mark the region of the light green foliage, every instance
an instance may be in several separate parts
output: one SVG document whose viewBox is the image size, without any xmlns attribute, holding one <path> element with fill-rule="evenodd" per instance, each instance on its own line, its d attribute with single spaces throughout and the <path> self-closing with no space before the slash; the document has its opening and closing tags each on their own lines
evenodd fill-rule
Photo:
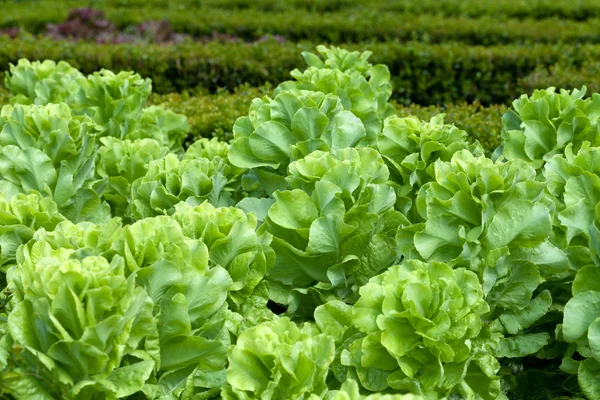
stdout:
<svg viewBox="0 0 600 400">
<path fill-rule="evenodd" d="M 22 194 L 18 194 L 14 196 L 9 200 L 0 195 L 0 268 L 5 273 L 8 266 L 12 265 L 15 261 L 16 251 L 20 244 L 24 244 L 32 238 L 34 233 L 37 229 L 44 228 L 48 230 L 52 230 L 65 218 L 58 212 L 56 203 L 49 198 L 44 198 L 38 193 L 32 193 L 28 195 Z"/>
<path fill-rule="evenodd" d="M 332 390 L 327 392 L 322 398 L 324 400 L 424 400 L 426 397 L 412 394 L 380 394 L 360 395 L 359 386 L 355 380 L 349 379 L 344 382 L 339 390 Z M 317 400 L 317 397 L 310 397 L 309 400 Z"/>
<path fill-rule="evenodd" d="M 394 263 L 398 257 L 395 244 L 395 231 L 398 225 L 407 221 L 400 213 L 394 210 L 395 196 L 393 189 L 386 185 L 389 171 L 376 151 L 369 148 L 354 149 L 348 148 L 326 153 L 318 151 L 290 165 L 289 183 L 294 189 L 274 193 L 275 202 L 268 211 L 268 217 L 263 227 L 274 236 L 272 246 L 276 254 L 275 266 L 267 275 L 272 284 L 271 296 L 277 302 L 290 305 L 290 313 L 300 307 L 311 313 L 314 301 L 318 304 L 335 293 L 349 303 L 353 303 L 358 288 L 370 278 Z M 299 296 L 308 296 L 314 298 L 300 300 Z"/>
<path fill-rule="evenodd" d="M 320 395 L 327 391 L 326 380 L 329 366 L 333 360 L 335 351 L 333 338 L 319 332 L 317 328 L 307 323 L 299 327 L 287 318 L 277 318 L 272 321 L 266 322 L 244 331 L 239 337 L 229 356 L 229 366 L 227 370 L 227 384 L 222 393 L 224 399 L 278 399 L 285 398 L 294 399 L 307 398 L 312 394 Z"/>
<path fill-rule="evenodd" d="M 520 160 L 508 162 L 494 162 L 482 156 L 476 157 L 468 151 L 463 150 L 454 154 L 449 162 L 438 160 L 435 164 L 435 180 L 424 185 L 417 195 L 417 209 L 423 222 L 398 230 L 403 254 L 430 260 L 447 262 L 457 266 L 464 266 L 482 275 L 486 266 L 494 267 L 501 257 L 507 255 L 511 248 L 534 248 L 545 244 L 551 233 L 551 211 L 544 203 L 544 183 L 536 181 L 536 172 L 529 164 Z"/>
<path fill-rule="evenodd" d="M 538 332 L 528 336 L 526 330 L 547 313 L 552 302 L 552 294 L 547 290 L 534 297 L 543 282 L 568 278 L 570 266 L 568 253 L 553 242 L 551 202 L 544 191 L 545 184 L 536 180 L 536 170 L 524 161 L 494 162 L 482 156 L 476 157 L 465 149 L 454 154 L 450 162 L 436 161 L 435 166 L 435 180 L 424 185 L 417 196 L 417 209 L 424 222 L 398 228 L 398 239 L 401 253 L 411 258 L 445 262 L 454 267 L 465 267 L 478 275 L 491 311 L 491 330 L 507 337 L 498 344 L 497 353 L 507 357 L 519 357 L 537 352 L 549 342 L 551 332 Z"/>
<path fill-rule="evenodd" d="M 362 337 L 354 341 L 341 354 L 342 364 L 349 366 L 363 387 L 372 391 L 380 391 L 390 388 L 400 392 L 418 394 L 430 399 L 443 398 L 452 394 L 465 398 L 497 399 L 501 392 L 499 379 L 496 375 L 499 365 L 486 349 L 485 335 L 481 335 L 484 325 L 482 318 L 490 310 L 484 299 L 483 290 L 475 274 L 462 268 L 453 269 L 445 263 L 433 262 L 407 261 L 373 278 L 360 289 L 360 298 L 352 310 L 352 324 L 362 332 Z"/>
<path fill-rule="evenodd" d="M 557 209 L 555 225 L 559 226 L 564 233 L 564 246 L 588 247 L 592 251 L 595 247 L 595 240 L 597 231 L 592 224 L 596 216 L 595 209 L 600 200 L 600 149 L 596 147 L 591 147 L 589 142 L 583 142 L 578 152 L 574 153 L 572 144 L 567 145 L 563 155 L 557 155 L 548 160 L 544 168 L 544 175 L 548 183 L 548 191 L 554 196 Z"/>
<path fill-rule="evenodd" d="M 319 46 L 318 51 L 325 56 L 325 62 L 313 53 L 302 53 L 310 68 L 302 72 L 295 70 L 291 72 L 296 81 L 283 82 L 275 91 L 273 99 L 266 97 L 254 100 L 247 116 L 238 118 L 233 128 L 234 138 L 229 156 L 231 163 L 242 168 L 273 168 L 285 176 L 285 170 L 290 162 L 301 158 L 316 150 L 332 151 L 347 147 L 374 146 L 385 117 L 394 114 L 394 108 L 388 101 L 391 95 L 390 75 L 386 66 L 368 64 L 369 52 L 352 52 L 342 49 Z"/>
<path fill-rule="evenodd" d="M 588 266 L 583 268 L 578 272 L 573 285 L 573 296 L 566 304 L 564 310 L 564 319 L 562 327 L 562 334 L 565 341 L 575 345 L 563 360 L 563 365 L 574 364 L 572 373 L 577 373 L 580 387 L 584 394 L 591 399 L 597 398 L 600 394 L 600 278 L 600 270 L 598 266 Z M 581 361 L 576 361 L 572 358 L 575 351 L 585 359 Z"/>
<path fill-rule="evenodd" d="M 578 151 L 584 141 L 590 141 L 594 147 L 600 144 L 599 138 L 598 118 L 600 114 L 600 95 L 594 94 L 590 97 L 584 98 L 586 91 L 585 85 L 581 90 L 576 89 L 569 91 L 562 89 L 557 94 L 554 87 L 543 90 L 536 90 L 531 96 L 523 95 L 512 103 L 515 110 L 509 110 L 503 117 L 503 134 L 504 143 L 496 152 L 510 160 L 519 159 L 530 161 L 535 168 L 539 168 L 554 155 L 562 153 L 567 145 L 571 143 L 574 147 L 574 151 Z"/>
<path fill-rule="evenodd" d="M 34 394 L 27 391 L 26 382 L 17 381 L 8 383 L 17 399 L 31 395 L 47 398 L 62 393 L 74 399 L 87 399 L 102 395 L 117 398 L 132 394 L 140 390 L 153 371 L 156 361 L 140 345 L 152 332 L 152 302 L 143 288 L 135 285 L 133 275 L 128 279 L 125 275 L 123 258 L 114 258 L 111 263 L 100 257 L 88 257 L 82 260 L 70 258 L 70 251 L 42 249 L 35 259 L 21 264 L 17 274 L 13 278 L 22 285 L 24 297 L 13 306 L 8 319 L 8 335 L 3 345 L 17 345 L 22 347 L 26 354 L 24 367 L 37 372 L 38 387 Z"/>
<path fill-rule="evenodd" d="M 413 221 L 421 220 L 413 204 L 417 193 L 424 184 L 433 180 L 435 175 L 434 166 L 437 160 L 450 161 L 455 152 L 466 149 L 476 156 L 480 156 L 484 153 L 479 143 L 467 144 L 467 133 L 453 125 L 444 124 L 444 114 L 439 114 L 427 122 L 421 121 L 414 117 L 391 117 L 386 120 L 382 131 L 378 138 L 377 148 L 391 169 L 392 173 L 391 180 L 397 191 L 397 208 Z"/>
<path fill-rule="evenodd" d="M 391 88 L 388 67 L 368 63 L 370 53 L 318 46 L 318 54 L 302 53 L 309 67 L 257 100 L 235 121 L 232 144 L 203 138 L 183 149 L 188 119 L 163 107 L 146 106 L 152 82 L 132 72 L 101 71 L 86 77 L 65 63 L 20 61 L 5 77 L 13 96 L 0 114 L 0 274 L 0 397 L 15 399 L 169 400 L 234 399 L 373 400 L 495 399 L 504 400 L 600 398 L 600 193 L 598 145 L 598 94 L 585 98 L 585 90 L 558 93 L 552 88 L 516 100 L 504 119 L 503 145 L 490 160 L 478 142 L 468 143 L 467 133 L 436 115 L 427 122 L 408 115 L 394 116 L 389 102 Z M 470 133 L 487 131 L 477 118 L 465 125 Z M 426 49 L 410 47 L 401 54 Z"/>
<path fill-rule="evenodd" d="M 51 60 L 37 61 L 31 62 L 25 59 L 20 59 L 16 65 L 10 64 L 10 74 L 6 74 L 5 79 L 6 87 L 13 93 L 12 103 L 23 104 L 32 104 L 45 105 L 51 103 L 59 103 L 63 102 L 69 104 L 75 101 L 79 87 L 77 82 L 84 76 L 79 71 L 63 61 L 57 63 Z"/>
<path fill-rule="evenodd" d="M 100 138 L 101 145 L 98 151 L 96 173 L 98 179 L 94 183 L 94 189 L 110 205 L 113 216 L 129 217 L 131 213 L 131 184 L 137 179 L 146 175 L 149 162 L 164 158 L 170 150 L 166 146 L 161 146 L 159 142 L 153 139 L 124 140 L 111 137 Z"/>
<path fill-rule="evenodd" d="M 185 201 L 192 205 L 198 205 L 207 200 L 212 204 L 218 206 L 228 206 L 232 204 L 230 185 L 234 177 L 230 177 L 231 167 L 221 157 L 216 157 L 211 160 L 204 158 L 196 158 L 180 161 L 175 154 L 170 153 L 164 158 L 149 163 L 147 174 L 133 182 L 132 189 L 133 202 L 132 211 L 135 218 L 145 218 L 161 214 L 168 215 L 173 214 L 175 205 L 181 201 Z"/>
<path fill-rule="evenodd" d="M 264 233 L 259 235 L 256 234 L 257 220 L 253 214 L 247 214 L 236 208 L 231 207 L 216 208 L 206 201 L 195 207 L 183 202 L 176 205 L 173 217 L 181 226 L 183 232 L 187 237 L 201 240 L 208 248 L 208 256 L 212 266 L 218 266 L 226 269 L 233 280 L 229 298 L 231 306 L 237 310 L 255 291 L 274 261 L 274 255 L 269 245 L 272 239 L 269 234 Z"/>
<path fill-rule="evenodd" d="M 189 130 L 187 118 L 185 115 L 175 113 L 161 106 L 151 106 L 142 109 L 138 117 L 134 118 L 135 123 L 124 138 L 131 139 L 139 139 L 148 138 L 156 140 L 162 145 L 166 146 L 172 151 L 178 153 L 182 152 L 182 144 Z"/>
<path fill-rule="evenodd" d="M 160 106 L 144 107 L 151 92 L 151 81 L 132 72 L 122 71 L 117 74 L 105 69 L 85 77 L 80 72 L 64 62 L 56 63 L 50 60 L 30 63 L 26 60 L 20 60 L 16 66 L 11 65 L 10 73 L 5 76 L 6 86 L 14 93 L 11 103 L 46 105 L 52 103 L 65 103 L 71 107 L 74 115 L 86 115 L 92 118 L 103 136 L 111 136 L 123 139 L 131 139 L 152 138 L 176 152 L 181 152 L 182 143 L 189 130 L 187 119 L 184 115 L 174 113 Z"/>
<path fill-rule="evenodd" d="M 227 294 L 233 283 L 227 271 L 219 266 L 209 267 L 208 249 L 204 243 L 184 236 L 181 226 L 169 217 L 162 216 L 143 220 L 127 226 L 121 226 L 116 219 L 104 225 L 62 223 L 52 232 L 38 231 L 36 239 L 21 247 L 20 264 L 12 272 L 11 286 L 17 304 L 28 298 L 27 283 L 23 277 L 25 265 L 34 265 L 41 256 L 62 255 L 75 259 L 87 260 L 102 257 L 113 264 L 118 262 L 121 273 L 137 290 L 143 290 L 148 300 L 151 319 L 136 328 L 148 335 L 143 343 L 133 346 L 136 357 L 153 361 L 154 379 L 144 378 L 144 385 L 134 391 L 142 390 L 151 398 L 161 398 L 173 390 L 179 396 L 218 390 L 214 385 L 224 378 L 224 367 L 230 338 L 225 325 L 228 313 Z M 205 377 L 197 380 L 198 375 Z"/>
<path fill-rule="evenodd" d="M 248 116 L 240 117 L 236 122 L 233 129 L 234 135 L 229 154 L 229 159 L 232 164 L 241 168 L 269 167 L 284 175 L 287 167 L 292 160 L 301 158 L 316 150 L 330 151 L 348 147 L 355 147 L 375 145 L 377 131 L 367 131 L 363 122 L 352 112 L 344 109 L 341 99 L 332 94 L 294 89 L 279 93 L 272 100 L 268 97 L 253 100 Z"/>
<path fill-rule="evenodd" d="M 228 166 L 228 176 L 231 188 L 234 189 L 232 195 L 235 201 L 239 201 L 245 198 L 241 183 L 241 176 L 248 170 L 241 168 L 239 168 L 230 163 L 228 157 L 230 146 L 228 142 L 221 141 L 216 138 L 209 139 L 205 138 L 201 138 L 190 145 L 187 149 L 182 158 L 182 161 L 201 158 L 212 160 L 219 158 Z"/>
<path fill-rule="evenodd" d="M 378 134 L 386 117 L 394 114 L 394 108 L 388 101 L 392 93 L 392 86 L 390 82 L 390 73 L 387 66 L 379 64 L 374 66 L 367 61 L 372 53 L 367 51 L 361 53 L 357 51 L 351 52 L 347 50 L 335 47 L 328 48 L 322 45 L 317 47 L 317 51 L 323 56 L 324 60 L 314 53 L 304 52 L 302 54 L 309 67 L 302 72 L 297 69 L 293 70 L 291 74 L 295 81 L 288 81 L 281 84 L 275 89 L 275 94 L 293 89 L 308 90 L 336 95 L 341 99 L 344 109 L 348 110 L 361 119 L 367 131 L 367 136 Z"/>
<path fill-rule="evenodd" d="M 0 187 L 5 196 L 11 196 L 18 193 L 40 192 L 44 197 L 52 197 L 59 207 L 59 211 L 69 219 L 76 222 L 84 220 L 102 221 L 109 216 L 109 208 L 91 187 L 94 176 L 94 159 L 96 151 L 96 126 L 89 117 L 74 117 L 66 104 L 49 104 L 45 106 L 5 106 L 2 110 L 0 141 Z"/>
</svg>

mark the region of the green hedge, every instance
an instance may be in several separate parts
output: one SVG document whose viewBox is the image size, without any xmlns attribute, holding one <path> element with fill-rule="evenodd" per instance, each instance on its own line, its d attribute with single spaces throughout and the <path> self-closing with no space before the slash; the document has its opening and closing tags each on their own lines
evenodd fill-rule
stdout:
<svg viewBox="0 0 600 400">
<path fill-rule="evenodd" d="M 12 8 L 25 6 L 51 4 L 57 7 L 82 7 L 91 5 L 105 9 L 112 8 L 141 8 L 148 7 L 164 10 L 192 10 L 203 8 L 234 10 L 259 10 L 265 12 L 277 11 L 279 12 L 305 10 L 316 12 L 332 12 L 348 10 L 373 10 L 385 12 L 395 12 L 438 15 L 449 17 L 465 16 L 469 17 L 492 16 L 496 18 L 527 18 L 540 19 L 556 17 L 562 19 L 585 20 L 600 17 L 600 3 L 596 0 L 529 0 L 525 1 L 505 0 L 484 1 L 480 0 L 405 0 L 401 1 L 373 0 L 354 1 L 350 0 L 186 0 L 186 2 L 157 0 L 68 0 L 55 1 L 42 0 L 5 0 L 0 3 Z"/>
<path fill-rule="evenodd" d="M 224 92 L 216 94 L 199 94 L 193 95 L 186 92 L 181 94 L 173 93 L 165 95 L 153 94 L 149 100 L 150 104 L 163 104 L 176 112 L 187 115 L 191 130 L 190 141 L 202 137 L 218 137 L 222 140 L 229 140 L 232 136 L 231 132 L 233 124 L 237 118 L 243 115 L 247 115 L 252 99 L 273 93 L 271 87 L 254 88 L 243 85 L 232 93 Z M 478 103 L 470 104 L 465 103 L 436 106 L 403 105 L 395 103 L 398 114 L 402 116 L 413 115 L 421 119 L 428 120 L 433 116 L 441 112 L 446 114 L 445 121 L 455 124 L 469 133 L 470 137 L 479 140 L 490 154 L 499 144 L 502 125 L 501 118 L 507 107 L 503 105 L 484 107 Z"/>
<path fill-rule="evenodd" d="M 541 66 L 525 77 L 520 80 L 521 84 L 525 91 L 530 92 L 534 89 L 548 87 L 552 86 L 561 89 L 566 89 L 579 88 L 586 85 L 588 93 L 600 93 L 600 63 L 595 61 L 591 61 L 579 67 L 568 65 L 563 65 Z"/>
<path fill-rule="evenodd" d="M 296 10 L 292 12 L 266 12 L 259 10 L 239 10 L 207 9 L 186 11 L 179 9 L 164 9 L 151 7 L 105 8 L 107 18 L 123 29 L 147 20 L 168 19 L 175 31 L 199 37 L 210 36 L 214 31 L 237 36 L 244 40 L 254 40 L 265 34 L 281 35 L 292 41 L 306 40 L 331 43 L 397 39 L 405 41 L 411 40 L 432 43 L 448 41 L 460 41 L 465 43 L 486 45 L 528 41 L 553 43 L 558 42 L 600 42 L 600 19 L 595 19 L 584 22 L 556 19 L 530 20 L 508 19 L 490 15 L 474 19 L 466 17 L 446 17 L 442 15 L 418 15 L 390 12 L 367 8 L 333 13 L 312 12 L 303 10 Z M 41 3 L 38 12 L 32 14 L 31 7 L 10 7 L 0 14 L 0 26 L 20 26 L 33 33 L 44 31 L 47 23 L 63 21 L 70 8 L 63 4 Z"/>
<path fill-rule="evenodd" d="M 314 50 L 314 44 L 306 42 L 295 44 L 272 41 L 251 44 L 243 43 L 239 44 L 211 42 L 205 44 L 189 43 L 167 46 L 145 45 L 126 45 L 108 46 L 85 43 L 60 42 L 48 40 L 10 40 L 0 38 L 0 70 L 7 70 L 9 62 L 15 63 L 19 58 L 64 60 L 88 74 L 103 67 L 113 70 L 133 70 L 153 80 L 155 90 L 160 93 L 179 91 L 200 85 L 213 93 L 220 88 L 232 89 L 245 83 L 255 87 L 268 83 L 277 84 L 290 78 L 289 72 L 295 67 L 304 65 L 301 55 L 301 50 Z M 571 46 L 563 45 L 497 46 L 489 47 L 467 46 L 457 43 L 430 45 L 415 43 L 382 43 L 342 45 L 350 49 L 367 49 L 373 51 L 372 62 L 386 64 L 390 68 L 394 90 L 393 98 L 403 103 L 439 104 L 463 101 L 487 104 L 505 103 L 524 90 L 520 80 L 539 68 L 548 67 L 557 63 L 579 67 L 588 59 L 597 59 L 600 54 L 600 45 Z"/>
</svg>

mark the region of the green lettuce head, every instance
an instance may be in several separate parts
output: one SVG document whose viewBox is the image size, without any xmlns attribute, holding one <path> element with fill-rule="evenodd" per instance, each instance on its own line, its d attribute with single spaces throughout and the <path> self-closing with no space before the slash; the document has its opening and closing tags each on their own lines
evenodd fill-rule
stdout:
<svg viewBox="0 0 600 400">
<path fill-rule="evenodd" d="M 189 131 L 189 124 L 186 116 L 182 114 L 178 114 L 159 106 L 151 106 L 142 109 L 140 115 L 133 120 L 134 125 L 124 138 L 133 140 L 148 138 L 156 140 L 162 145 L 167 147 L 172 151 L 176 153 L 183 153 L 183 143 Z"/>
<path fill-rule="evenodd" d="M 170 215 L 175 211 L 174 206 L 183 200 L 192 205 L 198 205 L 207 200 L 215 206 L 228 206 L 232 205 L 231 193 L 236 180 L 232 175 L 230 166 L 223 159 L 216 157 L 211 160 L 204 158 L 179 160 L 177 156 L 171 153 L 164 158 L 149 163 L 147 174 L 133 182 L 132 187 L 133 204 L 132 209 L 135 218 L 140 219 L 162 214 Z"/>
<path fill-rule="evenodd" d="M 129 217 L 131 212 L 131 185 L 135 180 L 144 176 L 148 170 L 148 165 L 151 161 L 160 160 L 166 156 L 169 149 L 153 139 L 124 140 L 111 137 L 100 138 L 101 145 L 97 155 L 96 175 L 98 179 L 94 184 L 95 191 L 111 206 L 112 216 Z"/>
<path fill-rule="evenodd" d="M 80 90 L 77 100 L 72 106 L 76 111 L 90 116 L 103 130 L 103 135 L 123 138 L 136 127 L 137 121 L 141 114 L 145 103 L 151 92 L 151 79 L 144 79 L 139 75 L 132 72 L 122 71 L 116 74 L 108 70 L 103 69 L 90 75 L 85 79 L 79 79 Z"/>
<path fill-rule="evenodd" d="M 572 289 L 572 298 L 565 304 L 563 312 L 564 317 L 561 329 L 557 329 L 557 336 L 570 344 L 562 361 L 561 370 L 570 374 L 576 374 L 582 391 L 590 400 L 600 397 L 600 266 L 590 265 L 579 270 L 573 282 Z"/>
<path fill-rule="evenodd" d="M 360 119 L 350 111 L 344 109 L 340 98 L 332 94 L 293 89 L 279 93 L 272 99 L 268 97 L 253 100 L 248 116 L 238 118 L 233 129 L 234 137 L 229 152 L 229 159 L 232 164 L 240 168 L 265 168 L 284 176 L 290 161 L 301 158 L 316 150 L 331 151 L 348 147 L 370 146 L 375 144 L 377 132 L 368 132 Z"/>
<path fill-rule="evenodd" d="M 63 61 L 57 63 L 51 60 L 37 61 L 31 62 L 26 59 L 20 59 L 16 65 L 10 64 L 9 71 L 5 77 L 5 82 L 6 86 L 11 92 L 14 97 L 10 100 L 14 104 L 32 104 L 45 105 L 51 103 L 64 103 L 71 104 L 75 101 L 79 87 L 78 80 L 84 79 L 83 74 Z"/>
<path fill-rule="evenodd" d="M 564 254 L 549 241 L 552 231 L 552 208 L 554 204 L 544 192 L 545 184 L 536 180 L 536 171 L 526 162 L 519 160 L 507 162 L 494 162 L 484 157 L 476 157 L 464 150 L 454 154 L 450 162 L 437 161 L 435 165 L 435 180 L 424 185 L 417 196 L 417 210 L 425 222 L 399 228 L 398 234 L 399 245 L 403 256 L 431 261 L 442 261 L 454 266 L 463 266 L 478 273 L 481 279 L 490 279 L 506 267 L 507 260 L 526 260 L 529 269 L 535 263 L 546 277 L 563 272 L 568 266 Z M 549 253 L 557 257 L 556 262 L 551 262 L 546 258 Z"/>
<path fill-rule="evenodd" d="M 278 399 L 291 398 L 295 399 L 308 398 L 311 394 L 320 395 L 327 391 L 326 381 L 330 365 L 335 357 L 334 338 L 320 332 L 313 325 L 306 323 L 300 327 L 287 318 L 277 318 L 273 320 L 245 330 L 238 338 L 237 342 L 231 349 L 227 371 L 227 384 L 221 393 L 224 400 L 243 399 Z"/>
<path fill-rule="evenodd" d="M 343 149 L 327 153 L 318 151 L 290 165 L 290 175 L 288 179 L 291 185 L 299 188 L 274 193 L 275 203 L 269 208 L 267 218 L 261 228 L 273 235 L 272 247 L 276 254 L 275 266 L 267 274 L 271 287 L 272 300 L 289 306 L 288 312 L 293 313 L 301 306 L 311 315 L 314 307 L 329 299 L 338 298 L 350 304 L 354 301 L 359 287 L 371 278 L 393 264 L 398 258 L 395 239 L 395 232 L 398 226 L 408 222 L 401 214 L 393 209 L 395 198 L 394 190 L 386 185 L 388 170 L 375 150 L 367 148 L 357 149 Z M 308 296 L 301 300 L 298 296 Z"/>
<path fill-rule="evenodd" d="M 419 192 L 416 200 L 417 210 L 425 222 L 399 228 L 397 237 L 400 250 L 405 257 L 446 263 L 453 267 L 463 267 L 476 273 L 482 285 L 485 297 L 490 309 L 491 330 L 499 335 L 498 355 L 513 358 L 534 354 L 550 341 L 549 323 L 539 329 L 532 326 L 549 311 L 554 294 L 545 289 L 572 276 L 568 252 L 555 243 L 552 221 L 555 203 L 545 191 L 546 183 L 536 180 L 537 172 L 529 163 L 519 160 L 494 162 L 482 156 L 477 158 L 465 149 L 454 154 L 450 162 L 436 161 L 435 166 L 435 180 L 424 185 Z"/>
<path fill-rule="evenodd" d="M 547 181 L 547 191 L 555 198 L 556 210 L 554 224 L 561 230 L 556 239 L 564 247 L 568 246 L 579 254 L 581 259 L 584 253 L 594 252 L 597 245 L 598 231 L 594 224 L 596 217 L 596 207 L 600 200 L 600 148 L 590 146 L 590 142 L 584 142 L 577 153 L 573 153 L 573 144 L 567 145 L 563 154 L 553 156 L 545 165 L 543 173 Z"/>
<path fill-rule="evenodd" d="M 553 155 L 562 153 L 569 143 L 573 143 L 574 151 L 578 151 L 584 141 L 589 141 L 594 147 L 600 144 L 598 117 L 600 117 L 600 94 L 593 94 L 591 98 L 584 98 L 586 91 L 585 85 L 581 90 L 575 89 L 571 92 L 563 89 L 557 94 L 554 87 L 543 90 L 536 90 L 531 96 L 523 95 L 512 103 L 515 110 L 509 110 L 503 117 L 503 144 L 495 151 L 495 156 L 503 155 L 507 160 L 520 159 L 529 161 L 536 169 L 540 169 Z"/>
<path fill-rule="evenodd" d="M 51 198 L 44 198 L 38 193 L 32 193 L 28 195 L 22 194 L 18 194 L 14 196 L 9 200 L 0 195 L 0 277 L 0 290 L 4 289 L 6 282 L 4 277 L 8 268 L 14 264 L 16 260 L 16 252 L 18 247 L 23 244 L 32 239 L 34 232 L 40 228 L 44 228 L 52 231 L 58 223 L 65 219 L 57 210 L 57 206 Z"/>
<path fill-rule="evenodd" d="M 0 133 L 0 188 L 8 197 L 18 193 L 40 192 L 44 197 L 52 197 L 59 207 L 59 211 L 67 218 L 75 222 L 86 220 L 102 221 L 109 217 L 109 208 L 91 188 L 94 176 L 94 169 L 96 126 L 89 117 L 75 117 L 68 106 L 64 104 L 49 104 L 45 106 L 5 106 L 2 110 L 4 124 Z"/>
<path fill-rule="evenodd" d="M 391 268 L 384 273 L 373 278 L 360 289 L 360 300 L 353 306 L 352 323 L 363 333 L 363 337 L 353 342 L 341 355 L 341 363 L 352 369 L 362 387 L 371 391 L 382 391 L 390 388 L 396 391 L 421 395 L 429 399 L 438 399 L 453 395 L 463 398 L 497 399 L 501 392 L 499 377 L 495 376 L 500 366 L 488 349 L 483 319 L 490 310 L 483 297 L 483 290 L 475 274 L 462 268 L 454 269 L 444 263 L 435 262 L 425 263 L 413 260 Z"/>
<path fill-rule="evenodd" d="M 183 159 L 204 158 L 212 159 L 218 157 L 224 159 L 228 159 L 229 145 L 226 141 L 221 141 L 217 138 L 207 139 L 209 138 L 201 138 L 190 145 L 186 151 Z"/>
<path fill-rule="evenodd" d="M 132 280 L 136 286 L 144 289 L 152 303 L 153 324 L 144 328 L 148 333 L 143 350 L 155 361 L 154 373 L 144 385 L 143 392 L 150 399 L 160 399 L 172 392 L 177 396 L 217 393 L 225 379 L 225 366 L 230 337 L 226 324 L 228 316 L 228 294 L 233 282 L 227 271 L 219 266 L 209 267 L 208 249 L 202 241 L 185 237 L 178 222 L 167 216 L 160 216 L 152 218 L 146 218 L 131 225 L 121 226 L 119 219 L 114 219 L 103 225 L 84 223 L 75 225 L 66 221 L 60 224 L 51 233 L 40 229 L 27 245 L 21 247 L 18 257 L 21 261 L 18 268 L 14 268 L 14 276 L 19 277 L 21 264 L 34 264 L 41 254 L 68 253 L 71 258 L 102 257 L 110 261 L 121 260 L 124 277 Z M 16 300 L 26 297 L 26 288 L 19 279 L 10 279 Z"/>
<path fill-rule="evenodd" d="M 147 350 L 147 339 L 153 334 L 154 326 L 152 313 L 153 303 L 144 289 L 135 285 L 134 275 L 126 278 L 123 259 L 116 256 L 110 264 L 105 258 L 94 256 L 75 259 L 71 250 L 53 250 L 45 247 L 32 261 L 20 264 L 13 277 L 24 287 L 24 297 L 15 303 L 8 317 L 8 335 L 1 341 L 4 352 L 19 347 L 23 351 L 21 364 L 16 368 L 19 378 L 5 383 L 8 392 L 17 398 L 57 398 L 88 399 L 103 396 L 107 398 L 118 398 L 128 396 L 140 391 L 156 367 L 156 361 Z"/>
<path fill-rule="evenodd" d="M 323 56 L 323 61 L 318 55 L 308 52 L 301 53 L 309 67 L 302 72 L 295 68 L 291 73 L 295 80 L 282 83 L 275 89 L 275 94 L 293 89 L 308 90 L 337 95 L 341 100 L 344 108 L 360 118 L 368 132 L 368 137 L 372 134 L 377 135 L 381 130 L 383 120 L 388 116 L 394 114 L 394 108 L 388 101 L 392 93 L 392 86 L 390 82 L 390 73 L 387 66 L 379 64 L 374 66 L 368 62 L 371 52 L 351 52 L 347 50 L 335 47 L 328 48 L 322 45 L 317 47 L 317 51 Z"/>
<path fill-rule="evenodd" d="M 236 208 L 230 207 L 216 208 L 207 202 L 195 207 L 183 202 L 176 205 L 172 218 L 181 225 L 183 233 L 189 238 L 201 240 L 208 248 L 208 257 L 212 266 L 219 266 L 227 270 L 233 281 L 233 285 L 230 290 L 229 300 L 233 309 L 237 310 L 253 293 L 273 264 L 275 256 L 269 245 L 272 238 L 268 233 L 256 234 L 257 221 L 253 214 L 247 214 Z"/>
<path fill-rule="evenodd" d="M 471 144 L 467 143 L 467 133 L 450 124 L 443 124 L 444 114 L 438 114 L 428 122 L 421 121 L 414 117 L 391 117 L 386 119 L 383 130 L 378 138 L 377 147 L 391 171 L 391 181 L 397 192 L 397 201 L 396 208 L 402 212 L 412 221 L 416 222 L 421 220 L 414 205 L 416 195 L 421 187 L 426 183 L 435 179 L 435 164 L 437 160 L 450 161 L 454 154 L 462 150 L 467 150 L 477 157 L 483 155 L 483 150 L 479 143 Z"/>
</svg>

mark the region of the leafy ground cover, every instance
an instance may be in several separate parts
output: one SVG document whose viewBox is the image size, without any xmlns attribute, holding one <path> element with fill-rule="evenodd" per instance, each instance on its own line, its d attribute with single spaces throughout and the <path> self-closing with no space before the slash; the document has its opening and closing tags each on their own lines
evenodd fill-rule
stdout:
<svg viewBox="0 0 600 400">
<path fill-rule="evenodd" d="M 193 108 L 188 99 L 152 95 L 152 82 L 132 72 L 99 71 L 86 75 L 65 62 L 21 60 L 6 73 L 7 104 L 0 111 L 0 258 L 2 296 L 0 327 L 0 387 L 5 397 L 17 399 L 405 399 L 600 399 L 600 182 L 598 174 L 600 95 L 550 88 L 519 97 L 509 107 L 481 110 L 479 106 L 447 107 L 448 116 L 466 112 L 504 114 L 497 121 L 501 134 L 497 145 L 448 122 L 443 113 L 421 119 L 407 113 L 435 114 L 439 108 L 404 108 L 389 101 L 393 92 L 389 67 L 370 62 L 370 53 L 319 46 L 316 53 L 302 52 L 307 68 L 298 64 L 287 81 L 260 90 L 239 88 L 249 100 L 243 114 L 232 113 L 231 141 L 204 138 L 189 142 L 191 119 L 177 112 Z M 221 94 L 225 109 L 238 109 L 231 97 Z M 479 120 L 470 116 L 461 120 L 477 126 Z"/>
</svg>

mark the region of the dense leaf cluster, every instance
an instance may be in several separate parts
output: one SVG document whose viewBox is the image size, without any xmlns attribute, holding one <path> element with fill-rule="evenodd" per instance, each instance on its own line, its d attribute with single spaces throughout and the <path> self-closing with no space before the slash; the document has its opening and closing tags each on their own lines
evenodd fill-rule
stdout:
<svg viewBox="0 0 600 400">
<path fill-rule="evenodd" d="M 66 63 L 20 61 L 5 78 L 13 96 L 0 113 L 0 258 L 1 285 L 0 354 L 1 393 L 15 399 L 233 399 L 379 400 L 600 398 L 600 149 L 597 143 L 600 96 L 585 97 L 585 89 L 558 92 L 552 88 L 519 98 L 503 118 L 502 144 L 489 159 L 478 142 L 469 143 L 467 133 L 436 115 L 429 122 L 395 114 L 388 67 L 369 63 L 370 53 L 318 46 L 319 54 L 303 53 L 309 68 L 291 72 L 294 79 L 281 84 L 271 94 L 254 100 L 245 116 L 236 119 L 231 143 L 202 139 L 183 149 L 182 140 L 188 129 L 185 117 L 163 108 L 146 105 L 152 84 L 135 73 L 102 71 L 86 76 Z"/>
</svg>

